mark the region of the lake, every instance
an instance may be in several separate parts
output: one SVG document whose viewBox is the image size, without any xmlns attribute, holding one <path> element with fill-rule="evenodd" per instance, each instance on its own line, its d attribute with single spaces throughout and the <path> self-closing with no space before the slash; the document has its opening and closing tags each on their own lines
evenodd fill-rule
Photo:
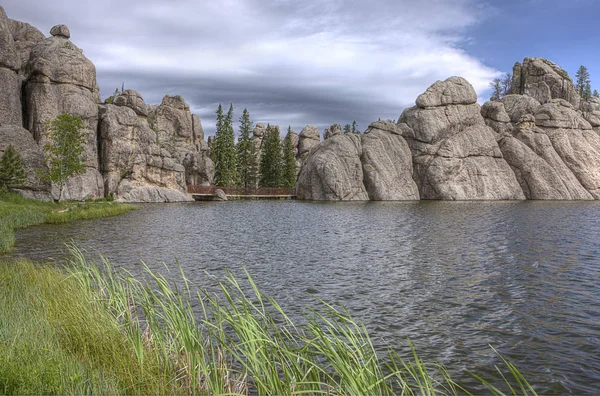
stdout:
<svg viewBox="0 0 600 396">
<path fill-rule="evenodd" d="M 600 202 L 365 202 L 319 203 L 295 201 L 235 201 L 140 205 L 141 209 L 119 217 L 49 226 L 37 226 L 18 231 L 14 256 L 59 260 L 65 249 L 63 242 L 73 240 L 82 248 L 103 253 L 115 264 L 137 272 L 143 259 L 151 268 L 181 264 L 187 276 L 199 287 L 215 288 L 214 276 L 222 281 L 228 268 L 242 280 L 245 267 L 262 290 L 273 297 L 295 318 L 308 306 L 315 306 L 315 296 L 337 306 L 343 305 L 369 328 L 380 351 L 389 345 L 406 354 L 409 337 L 424 360 L 445 363 L 453 373 L 469 370 L 492 378 L 494 364 L 500 363 L 489 344 L 514 363 L 540 393 L 597 393 L 600 386 Z M 470 384 L 466 373 L 454 378 Z"/>
</svg>

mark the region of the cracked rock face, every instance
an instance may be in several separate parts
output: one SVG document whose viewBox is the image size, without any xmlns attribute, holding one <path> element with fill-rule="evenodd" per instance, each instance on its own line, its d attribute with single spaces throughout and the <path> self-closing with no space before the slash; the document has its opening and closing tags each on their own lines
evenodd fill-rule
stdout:
<svg viewBox="0 0 600 396">
<path fill-rule="evenodd" d="M 421 199 L 466 200 L 491 200 L 524 199 L 524 195 L 511 168 L 505 161 L 498 145 L 493 131 L 486 124 L 480 113 L 480 108 L 476 101 L 476 95 L 473 89 L 464 79 L 451 78 L 443 82 L 437 82 L 418 98 L 417 103 L 422 104 L 405 110 L 399 120 L 403 133 L 411 149 L 414 167 L 414 177 L 419 189 Z M 496 118 L 506 119 L 498 114 Z M 492 109 L 485 109 L 493 113 Z"/>
<path fill-rule="evenodd" d="M 592 126 L 584 118 L 581 113 L 574 109 L 571 103 L 563 99 L 550 99 L 543 105 L 527 95 L 507 95 L 501 102 L 511 122 L 501 124 L 494 120 L 493 114 L 483 110 L 494 106 L 500 109 L 500 105 L 493 105 L 486 103 L 482 109 L 482 114 L 485 118 L 486 123 L 494 129 L 501 150 L 505 159 L 511 167 L 527 199 L 556 199 L 567 200 L 574 199 L 581 200 L 598 199 L 599 176 L 600 174 L 598 134 L 591 130 Z"/>
<path fill-rule="evenodd" d="M 166 202 L 190 200 L 186 193 L 188 184 L 198 185 L 211 183 L 214 171 L 214 167 L 207 154 L 207 145 L 198 143 L 196 134 L 203 133 L 199 118 L 191 115 L 189 107 L 181 97 L 166 96 L 161 105 L 149 112 L 148 117 L 144 116 L 147 107 L 139 93 L 129 90 L 115 98 L 116 105 L 109 104 L 102 107 L 100 118 L 100 143 L 102 163 L 101 168 L 107 193 L 113 193 L 120 200 L 143 202 Z"/>
<path fill-rule="evenodd" d="M 320 135 L 319 131 L 317 127 L 313 125 L 308 125 L 303 128 L 299 136 L 298 151 L 298 157 L 304 156 L 310 152 L 310 150 L 319 145 L 320 141 Z"/>
<path fill-rule="evenodd" d="M 80 200 L 100 198 L 104 196 L 103 182 L 99 170 L 97 146 L 98 111 L 99 93 L 96 81 L 96 71 L 92 62 L 83 55 L 82 51 L 66 38 L 63 33 L 40 42 L 32 49 L 26 71 L 28 78 L 25 88 L 25 103 L 28 110 L 26 124 L 36 141 L 42 146 L 45 142 L 45 125 L 61 114 L 66 113 L 81 117 L 84 122 L 85 149 L 87 170 L 85 174 L 73 178 L 67 182 L 64 193 L 64 199 Z"/>
<path fill-rule="evenodd" d="M 412 177 L 413 170 L 410 150 L 398 127 L 391 122 L 373 122 L 363 135 L 353 134 L 336 134 L 311 150 L 299 174 L 295 192 L 299 199 L 336 201 L 341 200 L 419 200 L 418 189 Z"/>
<path fill-rule="evenodd" d="M 575 108 L 579 107 L 580 101 L 579 96 L 571 78 L 568 75 L 566 71 L 554 63 L 546 59 L 540 58 L 525 58 L 522 64 L 517 62 L 513 68 L 513 76 L 511 93 L 521 95 L 527 95 L 535 99 L 542 104 L 546 103 L 551 99 L 563 99 L 572 104 Z"/>
<path fill-rule="evenodd" d="M 350 135 L 338 135 L 325 141 L 310 151 L 310 153 L 303 166 L 298 177 L 296 192 L 298 199 L 335 201 L 358 200 L 368 200 L 368 195 L 363 183 L 363 173 L 360 158 L 362 154 L 362 146 L 360 136 L 352 134 Z"/>
</svg>

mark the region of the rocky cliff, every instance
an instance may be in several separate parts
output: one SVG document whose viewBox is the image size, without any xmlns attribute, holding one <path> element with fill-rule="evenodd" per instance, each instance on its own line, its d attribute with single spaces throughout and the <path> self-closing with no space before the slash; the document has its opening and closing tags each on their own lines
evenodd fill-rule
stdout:
<svg viewBox="0 0 600 396">
<path fill-rule="evenodd" d="M 440 199 L 451 200 L 600 199 L 600 100 L 594 99 L 582 104 L 571 79 L 563 69 L 548 60 L 537 58 L 526 58 L 523 63 L 515 64 L 512 91 L 500 101 L 478 105 L 475 91 L 467 81 L 459 76 L 436 82 L 416 99 L 416 106 L 404 110 L 396 125 L 389 122 L 374 122 L 363 135 L 346 135 L 328 131 L 325 141 L 308 151 L 297 185 L 297 198 L 319 200 L 365 200 Z"/>
<path fill-rule="evenodd" d="M 57 188 L 40 180 L 37 171 L 45 166 L 41 148 L 45 143 L 45 125 L 64 112 L 81 117 L 84 122 L 86 172 L 69 180 L 62 195 L 67 199 L 79 200 L 99 198 L 112 194 L 117 198 L 128 201 L 157 202 L 190 200 L 186 193 L 188 184 L 211 184 L 214 171 L 213 165 L 207 154 L 208 149 L 200 120 L 180 96 L 166 95 L 159 106 L 147 105 L 138 91 L 128 90 L 114 97 L 112 104 L 101 104 L 94 65 L 70 39 L 70 32 L 66 25 L 58 25 L 52 28 L 48 38 L 31 25 L 9 19 L 0 6 L 0 154 L 11 144 L 21 153 L 28 175 L 22 193 L 42 200 L 57 197 Z"/>
<path fill-rule="evenodd" d="M 600 199 L 600 99 L 581 102 L 570 76 L 557 65 L 543 58 L 527 58 L 514 65 L 511 93 L 498 101 L 478 105 L 474 88 L 463 78 L 455 77 L 435 83 L 416 99 L 415 106 L 404 110 L 397 122 L 383 121 L 373 122 L 363 134 L 345 134 L 337 123 L 325 129 L 323 142 L 316 126 L 308 125 L 298 134 L 289 134 L 300 170 L 296 187 L 298 199 L 323 200 L 397 200 L 438 199 L 451 200 Z M 51 199 L 57 196 L 56 187 L 39 179 L 38 170 L 46 167 L 42 151 L 47 123 L 63 113 L 79 116 L 84 122 L 86 173 L 69 180 L 64 192 L 65 198 L 79 200 L 111 195 L 126 201 L 159 202 L 189 200 L 187 184 L 212 184 L 214 167 L 209 157 L 211 139 L 206 143 L 199 117 L 191 113 L 189 106 L 181 96 L 166 95 L 159 105 L 147 105 L 139 92 L 127 90 L 114 96 L 111 103 L 101 103 L 94 65 L 72 41 L 69 29 L 64 24 L 53 27 L 48 38 L 32 25 L 9 19 L 0 6 L 0 154 L 11 144 L 21 153 L 27 172 L 27 179 L 21 191 L 25 195 L 41 199 Z M 259 157 L 266 126 L 260 123 L 254 129 L 253 138 Z"/>
</svg>

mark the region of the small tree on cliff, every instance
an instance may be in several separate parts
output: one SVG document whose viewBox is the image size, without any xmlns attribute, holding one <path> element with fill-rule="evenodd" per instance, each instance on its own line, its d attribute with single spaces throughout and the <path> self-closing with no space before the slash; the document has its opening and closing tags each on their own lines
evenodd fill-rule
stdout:
<svg viewBox="0 0 600 396">
<path fill-rule="evenodd" d="M 576 89 L 580 96 L 583 100 L 587 100 L 592 96 L 591 90 L 591 86 L 590 75 L 588 70 L 586 66 L 581 65 L 576 74 Z"/>
<path fill-rule="evenodd" d="M 79 117 L 65 113 L 60 115 L 54 120 L 47 124 L 45 136 L 47 141 L 43 148 L 48 169 L 41 172 L 40 175 L 42 179 L 57 184 L 59 188 L 58 202 L 62 199 L 62 194 L 66 183 L 69 178 L 85 173 L 85 137 L 83 133 L 84 124 L 83 120 Z"/>
<path fill-rule="evenodd" d="M 595 98 L 600 98 L 600 95 L 597 90 L 594 90 L 593 93 L 592 97 L 593 96 Z"/>
<path fill-rule="evenodd" d="M 490 84 L 490 86 L 492 89 L 492 93 L 490 99 L 492 101 L 499 101 L 501 98 L 503 93 L 502 84 L 502 80 L 499 78 L 494 78 Z"/>
<path fill-rule="evenodd" d="M 12 145 L 9 145 L 7 149 L 4 152 L 0 160 L 0 188 L 12 189 L 21 187 L 26 179 L 26 173 L 24 169 L 21 157 Z"/>
<path fill-rule="evenodd" d="M 351 125 L 350 124 L 346 124 L 343 129 L 343 133 L 346 134 L 352 133 Z"/>
<path fill-rule="evenodd" d="M 234 134 L 232 125 L 233 111 L 233 106 L 231 105 L 226 116 L 223 115 L 222 107 L 220 104 L 217 111 L 217 117 L 216 132 L 212 150 L 212 158 L 215 164 L 215 185 L 226 187 L 235 186 L 237 182 L 237 165 Z"/>
<path fill-rule="evenodd" d="M 288 127 L 288 132 L 284 140 L 283 151 L 282 175 L 280 186 L 283 187 L 292 188 L 295 186 L 297 174 L 297 170 L 296 165 L 291 136 L 292 136 L 291 126 Z"/>
<path fill-rule="evenodd" d="M 278 128 L 270 126 L 269 124 L 263 138 L 262 149 L 262 153 L 260 165 L 260 186 L 265 187 L 279 187 L 281 180 L 281 172 L 282 152 L 281 141 Z"/>
<path fill-rule="evenodd" d="M 360 133 L 360 131 L 358 129 L 358 125 L 355 120 L 354 122 L 353 120 L 352 125 L 351 132 L 354 133 Z"/>
<path fill-rule="evenodd" d="M 253 124 L 250 118 L 250 115 L 246 108 L 239 120 L 240 124 L 239 130 L 240 134 L 236 148 L 237 154 L 237 169 L 241 186 L 247 188 L 255 187 L 257 180 L 257 169 L 255 160 L 256 154 L 256 150 L 252 135 Z"/>
</svg>

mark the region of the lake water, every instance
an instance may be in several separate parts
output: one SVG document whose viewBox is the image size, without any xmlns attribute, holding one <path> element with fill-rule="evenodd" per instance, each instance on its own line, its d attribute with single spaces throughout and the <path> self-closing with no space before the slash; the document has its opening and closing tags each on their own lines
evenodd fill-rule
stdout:
<svg viewBox="0 0 600 396">
<path fill-rule="evenodd" d="M 37 259 L 60 258 L 65 241 L 74 240 L 80 247 L 106 254 L 114 263 L 138 271 L 142 259 L 154 269 L 180 261 L 186 274 L 199 286 L 215 287 L 210 275 L 223 279 L 226 267 L 241 279 L 245 266 L 263 291 L 276 298 L 292 316 L 299 316 L 305 307 L 315 305 L 315 296 L 335 305 L 343 305 L 370 330 L 380 351 L 389 344 L 404 354 L 409 337 L 424 360 L 445 363 L 453 373 L 467 370 L 493 377 L 493 365 L 500 362 L 488 345 L 493 345 L 522 371 L 540 393 L 597 393 L 600 389 L 600 202 L 403 202 L 317 203 L 293 201 L 240 201 L 173 204 L 141 205 L 141 209 L 119 217 L 54 226 L 38 226 L 19 231 L 14 255 Z M 458 381 L 469 382 L 467 375 L 457 376 Z"/>
</svg>

